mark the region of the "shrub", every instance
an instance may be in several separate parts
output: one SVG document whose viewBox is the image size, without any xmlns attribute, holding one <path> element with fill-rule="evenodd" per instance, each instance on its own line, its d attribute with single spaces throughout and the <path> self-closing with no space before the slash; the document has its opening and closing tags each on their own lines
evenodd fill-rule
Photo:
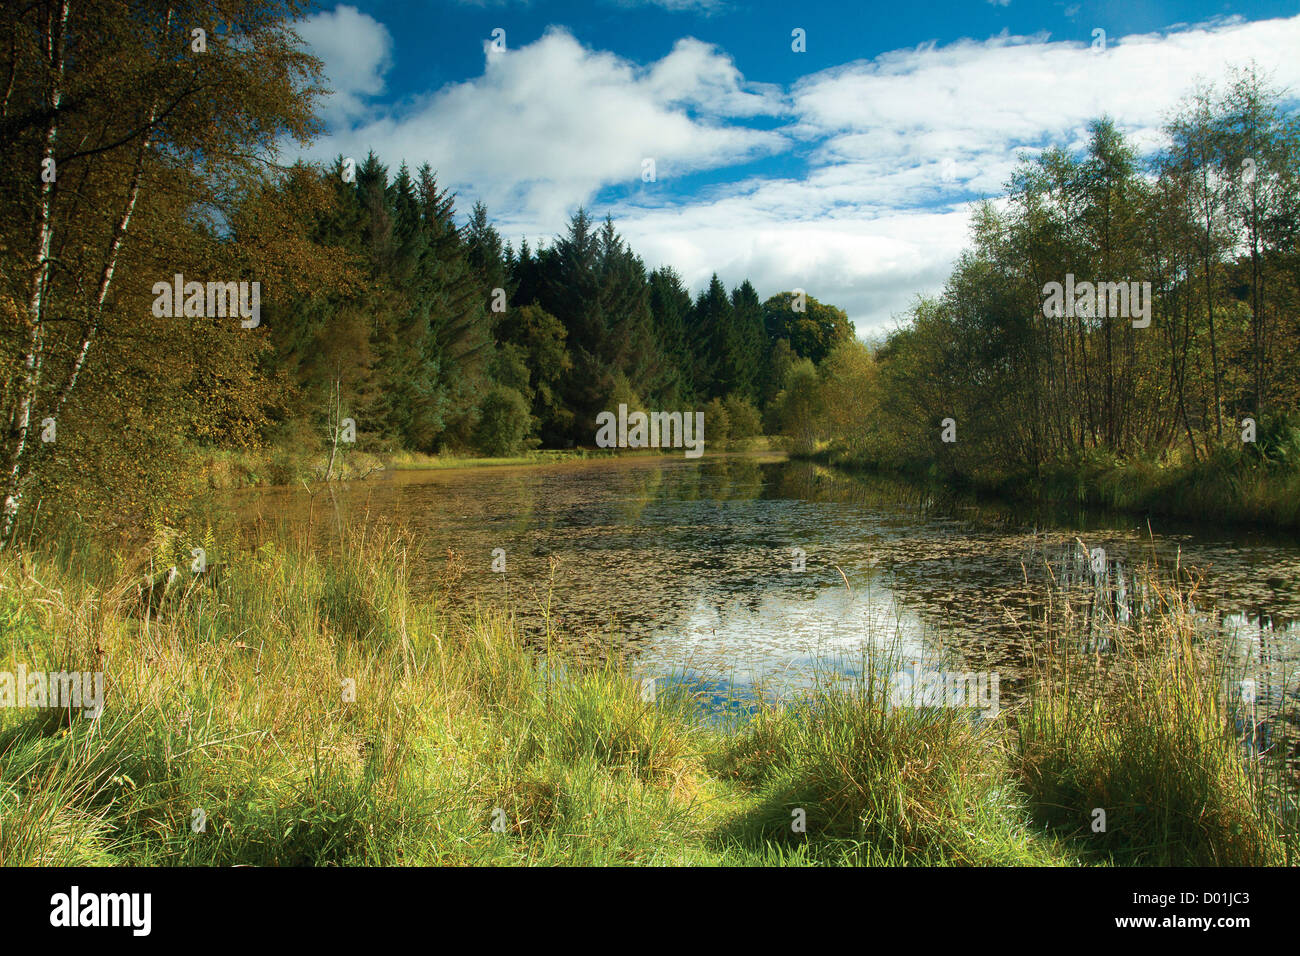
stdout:
<svg viewBox="0 0 1300 956">
<path fill-rule="evenodd" d="M 732 427 L 729 413 L 724 403 L 719 398 L 713 398 L 704 409 L 705 421 L 705 436 L 707 442 L 718 448 L 723 448 L 730 442 L 732 435 Z"/>
<path fill-rule="evenodd" d="M 728 418 L 730 431 L 729 436 L 732 441 L 741 440 L 762 435 L 762 423 L 759 411 L 748 398 L 734 393 L 726 398 L 724 406 Z"/>
<path fill-rule="evenodd" d="M 479 450 L 488 456 L 505 457 L 518 454 L 522 449 L 531 426 L 531 415 L 525 398 L 515 389 L 498 385 L 491 390 L 483 401 L 481 418 L 475 431 L 475 442 Z"/>
</svg>

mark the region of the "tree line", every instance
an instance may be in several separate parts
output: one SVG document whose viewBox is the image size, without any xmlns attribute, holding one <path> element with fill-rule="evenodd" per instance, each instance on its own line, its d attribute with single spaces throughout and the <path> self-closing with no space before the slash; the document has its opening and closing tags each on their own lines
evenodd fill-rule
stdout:
<svg viewBox="0 0 1300 956">
<path fill-rule="evenodd" d="M 995 483 L 1100 461 L 1203 464 L 1223 456 L 1300 465 L 1300 122 L 1293 102 L 1249 66 L 1221 86 L 1194 89 L 1164 128 L 1167 144 L 1143 159 L 1107 117 L 1091 123 L 1086 147 L 1076 152 L 1057 146 L 1021 162 L 1001 200 L 984 202 L 973 217 L 970 247 L 960 256 L 940 296 L 918 298 L 905 322 L 850 368 L 861 388 L 855 421 L 837 421 L 828 401 L 805 412 L 806 447 L 831 440 L 848 459 L 878 467 L 958 474 Z M 1116 315 L 1082 295 L 1120 283 L 1148 284 L 1151 295 L 1145 320 Z M 1061 308 L 1058 283 L 1080 288 L 1079 308 Z"/>
<path fill-rule="evenodd" d="M 598 413 L 624 403 L 633 408 L 712 408 L 712 433 L 725 441 L 728 422 L 751 435 L 760 429 L 759 415 L 782 390 L 787 369 L 800 357 L 819 362 L 836 342 L 853 337 L 852 327 L 843 311 L 802 293 L 784 292 L 762 301 L 749 280 L 728 291 L 717 275 L 694 297 L 672 266 L 648 269 L 607 217 L 599 223 L 579 207 L 560 236 L 536 249 L 503 239 L 480 202 L 458 226 L 453 195 L 440 186 L 430 163 L 413 172 L 403 163 L 394 174 L 372 153 L 350 173 L 342 156 L 330 168 L 302 167 L 279 186 L 289 205 L 316 191 L 329 196 L 306 229 L 312 241 L 353 272 L 353 282 L 282 299 L 265 311 L 276 368 L 289 372 L 292 399 L 278 410 L 277 423 L 307 429 L 336 389 L 353 413 L 363 446 L 434 451 L 470 449 L 490 454 L 512 454 L 525 447 L 568 447 L 593 444 Z"/>
</svg>

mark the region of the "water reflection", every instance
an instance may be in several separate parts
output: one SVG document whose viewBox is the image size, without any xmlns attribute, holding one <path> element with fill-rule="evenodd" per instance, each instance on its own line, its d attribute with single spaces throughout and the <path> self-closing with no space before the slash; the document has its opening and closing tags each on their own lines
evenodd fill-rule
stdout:
<svg viewBox="0 0 1300 956">
<path fill-rule="evenodd" d="M 561 652 L 583 659 L 627 651 L 640 671 L 780 691 L 808 685 L 814 669 L 830 667 L 852 674 L 870 649 L 885 647 L 904 658 L 1002 673 L 1004 693 L 1015 693 L 1048 591 L 1071 606 L 1097 635 L 1094 650 L 1106 650 L 1106 622 L 1152 614 L 1160 599 L 1134 571 L 1155 562 L 1167 577 L 1195 584 L 1194 601 L 1209 628 L 1229 631 L 1266 701 L 1293 695 L 1300 615 L 1300 545 L 1293 539 L 1163 524 L 1154 531 L 1139 519 L 1093 514 L 1043 514 L 958 500 L 898 482 L 852 477 L 806 464 L 732 455 L 695 461 L 675 457 L 608 460 L 537 467 L 398 472 L 347 487 L 312 505 L 312 533 L 327 540 L 343 522 L 398 519 L 418 533 L 422 547 L 411 571 L 417 588 L 451 587 L 457 599 L 510 603 L 532 642 L 542 641 L 548 619 Z M 299 489 L 271 489 L 244 495 L 239 509 L 246 519 L 308 525 L 308 497 Z M 505 551 L 506 573 L 490 571 L 495 548 Z M 448 560 L 466 572 L 448 586 Z"/>
</svg>

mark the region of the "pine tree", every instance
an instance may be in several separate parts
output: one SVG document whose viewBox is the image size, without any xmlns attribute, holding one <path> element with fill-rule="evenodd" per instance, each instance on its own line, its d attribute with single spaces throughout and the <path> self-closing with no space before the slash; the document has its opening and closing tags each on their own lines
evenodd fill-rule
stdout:
<svg viewBox="0 0 1300 956">
<path fill-rule="evenodd" d="M 665 407 L 677 407 L 680 403 L 693 401 L 695 396 L 694 361 L 687 340 L 687 324 L 691 315 L 692 301 L 678 274 L 670 267 L 664 266 L 650 274 L 650 306 L 657 343 L 664 360 L 666 371 L 663 393 Z"/>
<path fill-rule="evenodd" d="M 467 259 L 474 271 L 480 285 L 491 296 L 496 288 L 504 289 L 508 298 L 514 290 L 500 234 L 490 222 L 486 207 L 482 202 L 476 202 L 464 232 Z"/>
<path fill-rule="evenodd" d="M 649 303 L 649 291 L 644 264 L 618 235 L 611 218 L 607 217 L 600 233 L 599 271 L 600 275 L 600 309 L 605 321 L 606 333 L 599 353 L 606 366 L 621 376 L 636 397 L 643 402 L 656 400 L 664 385 L 664 364 L 655 339 Z"/>
<path fill-rule="evenodd" d="M 733 323 L 732 306 L 724 286 L 715 272 L 706 288 L 698 297 L 693 310 L 689 339 L 695 358 L 694 365 L 698 399 L 724 397 L 732 386 L 735 374 L 730 361 L 730 337 Z"/>
<path fill-rule="evenodd" d="M 563 403 L 575 416 L 570 440 L 589 441 L 595 430 L 595 418 L 615 386 L 612 371 L 601 359 L 606 329 L 605 316 L 600 304 L 600 241 L 584 208 L 579 208 L 571 219 L 567 235 L 560 237 L 543 255 L 539 301 L 544 310 L 557 317 L 565 327 L 572 372 L 560 389 Z"/>
<path fill-rule="evenodd" d="M 526 239 L 521 239 L 519 253 L 509 262 L 509 280 L 512 291 L 510 301 L 512 307 L 531 305 L 538 301 L 541 281 L 541 258 L 534 254 Z"/>
<path fill-rule="evenodd" d="M 443 404 L 445 428 L 438 436 L 438 444 L 467 442 L 477 420 L 478 404 L 490 386 L 488 366 L 493 346 L 487 290 L 468 259 L 468 249 L 454 221 L 453 197 L 438 188 L 433 171 L 425 164 L 419 171 L 418 190 L 428 245 L 430 284 L 428 292 L 432 336 L 429 346 L 429 360 L 437 365 L 440 389 L 437 397 Z"/>
<path fill-rule="evenodd" d="M 728 394 L 736 394 L 757 404 L 760 385 L 765 376 L 762 366 L 767 350 L 767 341 L 761 302 L 750 281 L 746 280 L 732 292 L 732 323 L 726 338 L 727 358 L 731 373 Z"/>
</svg>

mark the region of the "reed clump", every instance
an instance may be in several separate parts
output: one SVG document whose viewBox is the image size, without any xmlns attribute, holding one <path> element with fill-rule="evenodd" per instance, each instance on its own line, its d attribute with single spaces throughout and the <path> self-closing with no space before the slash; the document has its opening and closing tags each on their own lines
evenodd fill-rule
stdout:
<svg viewBox="0 0 1300 956">
<path fill-rule="evenodd" d="M 1293 862 L 1295 846 L 1294 775 L 1284 735 L 1265 748 L 1255 746 L 1258 711 L 1250 695 L 1242 692 L 1245 672 L 1210 626 L 1194 612 L 1187 591 L 1165 586 L 1152 574 L 1146 580 L 1159 605 L 1158 613 L 1127 623 L 1109 620 L 1100 639 L 1106 651 L 1085 652 L 1067 636 L 1078 624 L 1067 605 L 1051 623 L 1058 637 L 1040 645 L 1055 649 L 1035 657 L 1031 690 L 1015 721 L 1017 765 L 1036 820 L 1074 839 L 1087 856 L 1135 865 L 1279 865 Z M 1094 648 L 1100 637 L 1091 629 Z"/>
</svg>

